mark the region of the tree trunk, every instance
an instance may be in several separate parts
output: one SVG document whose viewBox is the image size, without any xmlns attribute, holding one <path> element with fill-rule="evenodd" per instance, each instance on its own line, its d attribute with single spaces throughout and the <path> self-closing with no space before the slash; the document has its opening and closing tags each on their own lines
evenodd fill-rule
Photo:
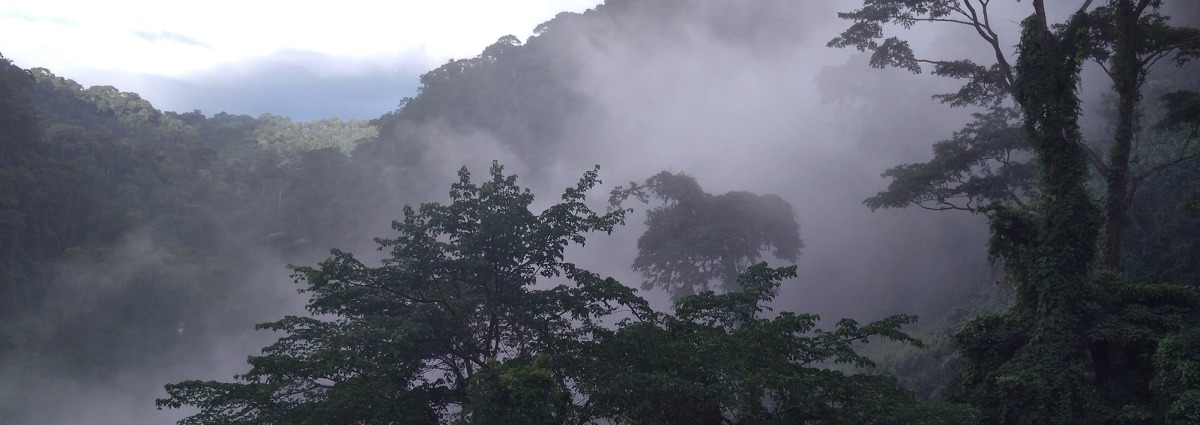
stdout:
<svg viewBox="0 0 1200 425">
<path fill-rule="evenodd" d="M 1130 190 L 1130 161 L 1132 141 L 1136 130 L 1136 111 L 1140 96 L 1138 88 L 1141 71 L 1135 44 L 1138 18 L 1132 0 L 1116 0 L 1115 23 L 1117 37 L 1115 41 L 1112 71 L 1114 87 L 1118 97 L 1117 110 L 1118 114 L 1113 143 L 1109 156 L 1105 206 L 1105 242 L 1103 252 L 1104 267 L 1119 272 L 1126 212 L 1129 198 L 1133 195 Z"/>
</svg>

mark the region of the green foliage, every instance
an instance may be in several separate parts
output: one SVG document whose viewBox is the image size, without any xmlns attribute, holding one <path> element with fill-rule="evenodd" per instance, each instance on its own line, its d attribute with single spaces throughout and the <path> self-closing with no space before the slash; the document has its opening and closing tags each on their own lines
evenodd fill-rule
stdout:
<svg viewBox="0 0 1200 425">
<path fill-rule="evenodd" d="M 611 279 L 602 279 L 562 261 L 567 244 L 583 244 L 585 232 L 610 231 L 623 217 L 621 210 L 598 216 L 583 203 L 585 191 L 597 183 L 594 170 L 565 192 L 562 202 L 538 214 L 528 211 L 534 195 L 518 187 L 514 176 L 504 176 L 499 165 L 492 166 L 491 179 L 476 186 L 464 168 L 451 191 L 451 205 L 426 204 L 417 209 L 405 208 L 405 219 L 394 223 L 398 237 L 378 240 L 392 255 L 378 268 L 369 268 L 347 253 L 337 251 L 317 268 L 297 267 L 297 279 L 307 284 L 304 290 L 312 295 L 308 308 L 314 317 L 290 317 L 261 326 L 288 334 L 251 361 L 252 369 L 235 384 L 189 381 L 167 387 L 170 398 L 159 401 L 160 406 L 197 405 L 203 412 L 183 423 L 278 423 L 301 417 L 319 423 L 350 421 L 386 422 L 408 417 L 436 418 L 455 410 L 459 419 L 487 424 L 504 419 L 487 417 L 492 414 L 537 415 L 543 408 L 534 405 L 505 410 L 479 402 L 542 401 L 525 393 L 549 385 L 549 391 L 566 391 L 557 370 L 553 382 L 545 381 L 544 362 L 532 361 L 537 355 L 567 353 L 598 326 L 597 321 L 620 308 L 646 310 L 645 303 Z M 575 283 L 541 290 L 534 287 L 538 279 L 564 276 Z M 374 419 L 357 417 L 370 411 Z"/>
<path fill-rule="evenodd" d="M 398 236 L 377 241 L 391 253 L 379 267 L 369 267 L 340 250 L 317 267 L 295 267 L 297 279 L 311 296 L 308 316 L 292 316 L 259 326 L 285 335 L 249 360 L 251 371 L 237 376 L 237 382 L 189 381 L 167 385 L 168 397 L 157 401 L 160 408 L 198 407 L 199 411 L 181 424 L 370 423 L 731 423 L 861 422 L 875 424 L 971 422 L 974 412 L 959 406 L 926 406 L 890 378 L 826 369 L 835 363 L 863 369 L 874 364 L 854 350 L 871 339 L 920 344 L 899 329 L 916 318 L 899 315 L 864 325 L 844 319 L 831 331 L 816 329 L 818 316 L 785 312 L 765 318 L 781 280 L 795 276 L 795 267 L 773 269 L 761 264 L 749 268 L 739 279 L 741 290 L 720 295 L 707 291 L 680 300 L 673 315 L 654 312 L 633 290 L 563 261 L 566 246 L 585 243 L 585 232 L 610 231 L 625 217 L 621 209 L 598 215 L 585 205 L 584 193 L 599 182 L 593 170 L 562 195 L 562 201 L 537 214 L 529 210 L 534 197 L 493 164 L 490 180 L 475 185 L 464 168 L 451 190 L 452 203 L 406 208 L 404 220 L 393 223 Z M 548 286 L 565 277 L 570 283 Z"/>
<path fill-rule="evenodd" d="M 905 69 L 915 73 L 923 72 L 922 63 L 933 65 L 932 74 L 967 81 L 958 92 L 938 95 L 934 97 L 953 106 L 998 106 L 1009 94 L 1012 77 L 1007 61 L 1001 56 L 997 57 L 999 63 L 986 67 L 970 60 L 930 60 L 918 58 L 906 41 L 896 37 L 884 37 L 885 27 L 898 26 L 909 29 L 921 22 L 943 22 L 975 26 L 986 42 L 996 45 L 998 38 L 986 20 L 986 4 L 976 6 L 972 1 L 936 0 L 864 0 L 862 8 L 851 12 L 839 13 L 838 17 L 852 22 L 851 26 L 828 43 L 828 47 L 851 48 L 871 53 L 870 65 L 877 68 L 893 67 Z"/>
<path fill-rule="evenodd" d="M 892 182 L 887 189 L 863 202 L 873 209 L 918 206 L 929 209 L 979 211 L 979 207 L 991 203 L 1020 207 L 1037 194 L 1028 152 L 1033 148 L 1008 117 L 1019 114 L 1018 109 L 1028 107 L 1015 84 L 1017 76 L 999 32 L 994 29 L 988 1 L 906 0 L 864 0 L 860 9 L 838 15 L 852 24 L 828 45 L 832 47 L 851 48 L 871 53 L 870 65 L 880 68 L 895 67 L 918 73 L 930 65 L 934 75 L 966 81 L 957 92 L 936 95 L 932 98 L 955 107 L 970 106 L 987 108 L 988 113 L 977 113 L 973 122 L 949 139 L 935 144 L 933 159 L 925 163 L 903 164 L 882 174 Z M 1142 179 L 1182 162 L 1182 156 L 1194 157 L 1185 144 L 1179 156 L 1152 155 L 1163 148 L 1161 138 L 1146 137 L 1144 143 L 1133 143 L 1138 126 L 1138 107 L 1142 86 L 1156 62 L 1171 57 L 1179 66 L 1195 58 L 1200 50 L 1200 29 L 1170 25 L 1169 18 L 1158 13 L 1163 1 L 1130 3 L 1115 0 L 1081 12 L 1089 23 L 1075 30 L 1079 45 L 1072 58 L 1098 62 L 1113 80 L 1118 108 L 1111 142 L 1092 143 L 1083 148 L 1091 167 L 1107 180 L 1100 198 L 1105 201 L 1104 265 L 1117 270 L 1121 267 L 1122 242 L 1126 240 L 1127 215 Z M 922 59 L 903 39 L 887 36 L 886 31 L 896 27 L 907 29 L 924 22 L 968 27 L 995 56 L 995 64 L 988 65 L 961 59 Z M 1130 172 L 1140 162 L 1148 165 L 1142 175 Z M 1071 24 L 1058 24 L 1045 28 L 1061 31 Z M 1100 158 L 1101 149 L 1108 149 L 1107 161 Z"/>
<path fill-rule="evenodd" d="M 378 136 L 378 132 L 374 127 L 366 126 L 363 122 L 354 120 L 344 121 L 336 118 L 294 123 L 290 118 L 269 114 L 262 114 L 255 121 L 253 136 L 257 149 L 283 159 L 284 162 L 290 162 L 305 152 L 323 149 L 335 149 L 346 155 L 351 154 L 358 141 Z"/>
<path fill-rule="evenodd" d="M 1137 40 L 1135 44 L 1134 53 L 1146 62 L 1140 71 L 1142 79 L 1146 76 L 1155 63 L 1163 59 L 1170 59 L 1177 64 L 1182 64 L 1197 58 L 1200 53 L 1200 30 L 1189 27 L 1171 26 L 1171 18 L 1158 13 L 1157 9 L 1162 6 L 1163 1 L 1156 0 L 1140 7 L 1152 6 L 1136 18 Z M 1134 11 L 1122 11 L 1123 6 L 1120 2 L 1109 2 L 1093 9 L 1089 12 L 1092 22 L 1088 27 L 1089 39 L 1086 52 L 1087 56 L 1103 62 L 1112 60 L 1117 54 L 1114 40 L 1121 38 L 1121 14 Z"/>
<path fill-rule="evenodd" d="M 1005 313 L 975 317 L 954 337 L 966 361 L 958 386 L 957 399 L 981 408 L 987 423 L 1162 423 L 1164 411 L 1150 387 L 1158 372 L 1148 361 L 1161 339 L 1194 326 L 1200 307 L 1193 289 L 1175 286 L 1131 284 L 1116 276 L 1091 273 L 1100 222 L 1095 205 L 1087 194 L 1088 170 L 1079 142 L 1077 89 L 1082 35 L 1089 17 L 1080 13 L 1053 35 L 1033 18 L 1027 19 L 1016 69 L 1019 77 L 1014 91 L 1025 112 L 1025 121 L 1036 157 L 1041 195 L 1031 211 L 999 207 L 991 209 L 993 224 L 992 254 L 1002 258 L 1017 289 L 1014 302 Z"/>
<path fill-rule="evenodd" d="M 870 53 L 870 64 L 875 68 L 895 67 L 918 73 L 923 71 L 922 64 L 933 67 L 932 75 L 966 81 L 957 92 L 934 95 L 933 98 L 954 107 L 981 107 L 986 111 L 973 113 L 974 120 L 951 138 L 934 144 L 934 157 L 930 162 L 901 165 L 886 171 L 882 176 L 892 181 L 887 189 L 863 202 L 872 209 L 917 206 L 928 209 L 977 211 L 979 207 L 992 203 L 1020 206 L 1034 195 L 1033 168 L 1025 151 L 1030 148 L 1017 121 L 1020 110 L 1010 103 L 1014 74 L 1005 52 L 1000 50 L 1000 37 L 990 26 L 986 2 L 935 0 L 864 0 L 861 9 L 839 14 L 839 18 L 851 21 L 851 26 L 827 44 L 831 47 L 852 48 Z M 996 63 L 989 66 L 965 59 L 949 60 L 934 60 L 919 58 L 906 41 L 893 37 L 885 38 L 885 29 L 896 26 L 908 29 L 920 23 L 962 24 L 974 27 L 981 38 L 996 51 Z"/>
<path fill-rule="evenodd" d="M 1189 285 L 1200 285 L 1200 263 L 1190 260 L 1200 256 L 1200 234 L 1195 234 L 1200 228 L 1200 215 L 1192 205 L 1196 203 L 1195 188 L 1200 187 L 1200 163 L 1192 159 L 1148 178 L 1142 182 L 1130 211 L 1130 231 L 1125 242 L 1124 270 L 1126 276 L 1133 281 L 1175 283 Z"/>
<path fill-rule="evenodd" d="M 14 319 L 39 309 L 46 290 L 44 284 L 52 275 L 43 265 L 78 240 L 85 231 L 86 222 L 83 218 L 90 203 L 85 190 L 85 174 L 72 164 L 56 161 L 42 139 L 46 134 L 38 121 L 38 114 L 28 94 L 35 81 L 29 73 L 0 56 L 0 153 L 0 223 L 0 293 L 6 294 L 0 302 L 0 319 Z"/>
<path fill-rule="evenodd" d="M 984 416 L 997 423 L 1096 423 L 1101 405 L 1091 384 L 1096 375 L 1082 335 L 1088 321 L 1088 300 L 1096 296 L 1089 270 L 1099 230 L 1098 212 L 1086 190 L 1088 170 L 1079 144 L 1077 82 L 1080 64 L 1078 33 L 1087 21 L 1079 14 L 1063 29 L 1052 36 L 1033 16 L 1025 21 L 1014 92 L 1025 113 L 1025 123 L 1038 166 L 1038 180 L 1041 193 L 1031 215 L 1003 207 L 994 208 L 992 254 L 1003 259 L 1017 290 L 1013 306 L 1001 317 L 983 317 L 969 323 L 958 337 L 968 361 L 964 375 L 967 398 L 984 408 Z"/>
<path fill-rule="evenodd" d="M 500 38 L 474 58 L 453 60 L 422 75 L 417 97 L 403 100 L 399 109 L 380 118 L 376 124 L 384 138 L 391 142 L 406 143 L 407 132 L 432 123 L 443 124 L 459 130 L 479 130 L 493 136 L 524 158 L 541 157 L 563 148 L 561 141 L 573 114 L 584 109 L 588 102 L 570 86 L 578 65 L 560 57 L 550 42 L 534 37 L 526 44 L 511 34 Z M 524 119 L 511 119 L 515 115 Z"/>
<path fill-rule="evenodd" d="M 515 359 L 504 362 L 488 361 L 482 369 L 471 378 L 473 391 L 465 407 L 465 423 L 494 425 L 517 424 L 560 424 L 578 421 L 572 414 L 572 395 L 559 384 L 553 370 L 548 368 L 549 360 L 545 355 L 534 358 L 531 364 L 523 359 Z"/>
<path fill-rule="evenodd" d="M 268 257 L 294 258 L 358 236 L 356 230 L 374 211 L 345 208 L 349 201 L 366 193 L 399 194 L 399 190 L 378 190 L 341 150 L 351 150 L 356 139 L 376 134 L 364 121 L 326 120 L 308 122 L 219 114 L 208 117 L 198 111 L 179 113 L 159 111 L 139 96 L 109 87 L 87 88 L 44 69 L 22 70 L 4 59 L 0 65 L 0 293 L 0 363 L 37 365 L 91 383 L 114 379 L 131 371 L 167 369 L 212 334 L 228 334 L 230 325 L 263 314 L 243 298 L 261 296 L 262 286 L 242 281 Z M 285 134 L 289 140 L 262 147 L 254 136 L 270 132 Z M 13 383 L 14 388 L 28 383 L 31 373 Z"/>
<path fill-rule="evenodd" d="M 1200 327 L 1193 327 L 1161 340 L 1158 348 L 1154 355 L 1154 366 L 1161 371 L 1153 383 L 1154 390 L 1162 397 L 1161 402 L 1166 412 L 1165 423 L 1174 425 L 1193 423 L 1200 414 Z"/>
<path fill-rule="evenodd" d="M 638 239 L 638 255 L 632 266 L 646 278 L 642 288 L 664 288 L 676 299 L 708 289 L 711 282 L 718 281 L 724 290 L 733 291 L 738 289 L 737 277 L 769 250 L 777 259 L 796 262 L 803 246 L 793 208 L 777 195 L 758 195 L 747 192 L 731 192 L 720 195 L 706 194 L 693 177 L 663 171 L 640 184 L 632 181 L 628 188 L 616 187 L 610 198 L 610 204 L 615 208 L 631 196 L 647 203 L 651 197 L 664 201 L 663 205 L 650 209 L 646 214 L 647 231 Z"/>
<path fill-rule="evenodd" d="M 1052 354 L 1033 350 L 1044 350 L 1051 335 L 1036 332 L 1036 320 L 1047 320 L 1034 317 L 1036 313 L 1015 305 L 1003 313 L 977 316 L 965 324 L 954 337 L 967 366 L 952 387 L 956 399 L 982 409 L 987 424 L 1027 420 L 1041 403 L 1054 403 L 1055 394 L 1074 392 L 1085 395 L 1070 402 L 1091 407 L 1085 419 L 1098 423 L 1161 423 L 1170 413 L 1164 399 L 1197 388 L 1193 382 L 1171 381 L 1170 368 L 1188 368 L 1185 360 L 1158 354 L 1182 333 L 1192 333 L 1200 313 L 1200 295 L 1193 288 L 1160 284 L 1133 284 L 1112 275 L 1101 275 L 1091 282 L 1092 292 L 1086 303 L 1085 324 L 1078 337 L 1088 352 L 1063 370 L 1052 368 L 1053 361 L 1044 357 Z M 1075 378 L 1090 389 L 1065 387 L 1053 377 L 1064 375 Z M 1073 423 L 1079 416 L 1055 419 L 1042 416 L 1034 419 Z M 1159 382 L 1173 382 L 1169 389 Z"/>
<path fill-rule="evenodd" d="M 873 361 L 855 352 L 856 347 L 871 340 L 888 340 L 917 345 L 921 343 L 898 329 L 916 318 L 902 315 L 863 325 L 849 319 L 840 320 L 833 331 L 817 329 L 818 316 L 785 312 L 769 318 L 764 314 L 781 280 L 795 276 L 795 267 L 772 269 L 761 263 L 750 268 L 739 278 L 743 291 L 718 294 L 708 291 L 681 299 L 672 315 L 658 315 L 652 320 L 623 323 L 615 333 L 597 343 L 583 388 L 593 408 L 618 423 L 774 424 L 818 422 L 888 424 L 897 423 L 971 423 L 974 419 L 970 409 L 947 405 L 925 405 L 889 377 L 846 373 L 825 367 L 839 364 L 857 368 L 874 367 Z"/>
<path fill-rule="evenodd" d="M 1162 95 L 1161 99 L 1164 104 L 1165 114 L 1155 126 L 1160 129 L 1182 128 L 1194 135 L 1200 128 L 1200 93 L 1184 90 L 1180 90 Z"/>
<path fill-rule="evenodd" d="M 1034 172 L 1032 165 L 1025 160 L 1023 150 L 1027 149 L 1028 140 L 1017 124 L 1020 110 L 1009 107 L 990 107 L 987 112 L 972 114 L 975 120 L 948 140 L 938 142 L 933 145 L 934 158 L 926 163 L 903 164 L 886 171 L 881 175 L 892 180 L 887 189 L 862 202 L 873 210 L 884 208 L 900 208 L 913 205 L 928 209 L 941 210 L 951 209 L 977 211 L 984 205 L 997 202 L 1021 206 L 1035 195 L 1033 182 Z"/>
</svg>

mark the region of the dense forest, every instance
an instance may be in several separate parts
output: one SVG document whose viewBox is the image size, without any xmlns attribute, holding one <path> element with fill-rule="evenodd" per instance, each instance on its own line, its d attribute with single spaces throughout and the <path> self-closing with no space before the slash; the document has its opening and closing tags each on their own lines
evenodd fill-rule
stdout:
<svg viewBox="0 0 1200 425">
<path fill-rule="evenodd" d="M 474 57 L 454 60 L 421 76 L 418 93 L 376 119 L 294 121 L 284 116 L 160 111 L 140 95 L 109 86 L 86 87 L 43 68 L 26 69 L 0 58 L 0 423 L 363 424 L 392 423 L 923 424 L 1200 424 L 1200 85 L 1200 11 L 1189 0 L 1128 0 L 992 3 L 986 0 L 754 1 L 610 0 L 584 13 L 564 13 L 537 27 L 528 41 L 506 35 Z"/>
</svg>

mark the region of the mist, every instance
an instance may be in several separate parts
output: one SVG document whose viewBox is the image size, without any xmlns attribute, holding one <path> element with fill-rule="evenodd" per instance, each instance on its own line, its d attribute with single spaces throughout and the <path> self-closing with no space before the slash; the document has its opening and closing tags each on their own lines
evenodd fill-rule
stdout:
<svg viewBox="0 0 1200 425">
<path fill-rule="evenodd" d="M 200 252 L 145 225 L 124 233 L 104 251 L 76 251 L 54 263 L 54 278 L 35 322 L 53 329 L 54 338 L 12 352 L 0 368 L 0 417 L 27 424 L 169 424 L 194 412 L 154 409 L 164 384 L 188 379 L 227 380 L 248 368 L 244 360 L 278 337 L 253 325 L 304 312 L 305 294 L 298 293 L 287 264 L 315 265 L 334 248 L 352 252 L 370 266 L 384 257 L 371 238 L 392 236 L 389 224 L 402 216 L 402 205 L 445 200 L 460 166 L 481 177 L 495 159 L 539 197 L 536 205 L 546 206 L 596 164 L 604 184 L 589 194 L 589 203 L 602 210 L 609 190 L 665 170 L 694 176 L 709 194 L 739 191 L 779 195 L 794 207 L 804 245 L 796 278 L 784 283 L 773 309 L 819 314 L 826 319 L 871 320 L 906 312 L 934 323 L 980 295 L 1005 290 L 999 268 L 988 260 L 986 219 L 982 215 L 909 209 L 869 210 L 862 201 L 887 187 L 880 173 L 898 164 L 929 160 L 931 143 L 950 137 L 975 110 L 945 106 L 929 96 L 956 90 L 955 81 L 892 69 L 872 69 L 860 52 L 825 47 L 847 24 L 835 15 L 854 5 L 837 1 L 713 1 L 632 2 L 612 0 L 582 14 L 563 14 L 539 28 L 529 40 L 500 39 L 494 59 L 480 60 L 493 70 L 443 100 L 436 78 L 423 79 L 420 92 L 405 86 L 421 70 L 366 64 L 367 71 L 335 76 L 316 75 L 298 63 L 335 59 L 302 55 L 272 59 L 234 79 L 196 82 L 162 81 L 180 96 L 163 103 L 179 110 L 206 109 L 225 96 L 244 96 L 235 113 L 279 112 L 300 120 L 322 117 L 378 118 L 379 136 L 362 142 L 329 179 L 329 192 L 291 204 L 298 212 L 349 206 L 343 214 L 314 213 L 288 226 L 317 229 L 304 237 L 276 229 L 268 218 L 240 218 L 206 226 L 207 248 Z M 636 289 L 644 279 L 631 269 L 648 205 L 634 203 L 626 224 L 609 235 L 591 235 L 586 246 L 571 248 L 567 260 Z M 985 54 L 967 29 L 931 26 L 909 31 L 915 48 L 955 57 Z M 1026 5 L 999 8 L 996 19 L 1013 35 Z M 265 184 L 244 189 L 270 202 L 270 190 L 279 190 L 274 210 L 286 210 L 284 190 Z M 1083 93 L 1105 92 L 1111 83 L 1089 68 Z M 654 290 L 640 292 L 660 311 L 671 309 L 670 294 Z M 1101 97 L 1086 97 L 1085 115 L 1101 113 Z M 380 118 L 367 112 L 399 103 L 401 109 Z M 218 212 L 242 207 L 232 203 L 205 206 Z M 767 256 L 773 266 L 787 265 Z M 288 109 L 265 110 L 283 103 Z"/>
</svg>

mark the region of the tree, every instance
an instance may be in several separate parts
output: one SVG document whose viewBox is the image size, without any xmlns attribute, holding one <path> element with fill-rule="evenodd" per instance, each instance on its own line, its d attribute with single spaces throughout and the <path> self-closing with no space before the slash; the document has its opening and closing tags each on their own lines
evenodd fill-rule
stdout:
<svg viewBox="0 0 1200 425">
<path fill-rule="evenodd" d="M 803 246 L 793 208 L 777 195 L 759 195 L 742 191 L 713 195 L 705 192 L 693 177 L 664 171 L 649 178 L 642 185 L 632 181 L 629 186 L 615 188 L 609 202 L 616 207 L 631 196 L 647 203 L 652 196 L 665 203 L 646 212 L 647 231 L 638 239 L 638 255 L 632 266 L 647 279 L 643 284 L 643 289 L 658 288 L 666 290 L 676 299 L 708 289 L 712 281 L 717 281 L 725 292 L 738 290 L 737 277 L 769 250 L 778 259 L 795 262 Z"/>
<path fill-rule="evenodd" d="M 875 67 L 898 67 L 917 73 L 931 65 L 933 75 L 967 81 L 958 92 L 935 95 L 935 99 L 954 107 L 983 107 L 968 127 L 934 146 L 934 159 L 927 163 L 901 165 L 883 174 L 893 180 L 888 189 L 863 202 L 873 209 L 915 205 L 932 209 L 979 211 L 989 203 L 1020 206 L 1037 195 L 1032 168 L 1023 153 L 1031 149 L 1030 141 L 1020 136 L 1020 109 L 1027 107 L 1014 94 L 1015 72 L 1001 35 L 994 30 L 989 0 L 865 0 L 861 9 L 838 15 L 854 23 L 828 45 L 835 47 L 852 47 L 871 53 L 870 64 Z M 1121 245 L 1127 225 L 1126 215 L 1140 182 L 1181 160 L 1164 161 L 1138 169 L 1134 137 L 1139 128 L 1138 113 L 1142 85 L 1153 66 L 1165 58 L 1173 58 L 1179 65 L 1188 62 L 1200 52 L 1200 29 L 1170 26 L 1168 18 L 1157 13 L 1162 0 L 1113 0 L 1089 10 L 1092 1 L 1084 1 L 1078 11 L 1089 16 L 1080 53 L 1099 64 L 1112 79 L 1118 109 L 1112 139 L 1103 144 L 1078 140 L 1093 171 L 1105 178 L 1103 195 L 1105 211 L 1103 263 L 1110 269 L 1120 270 Z M 883 38 L 885 26 L 896 25 L 906 28 L 925 22 L 964 26 L 980 37 L 996 61 L 985 65 L 968 59 L 929 59 L 918 56 L 906 41 L 896 37 Z M 1191 139 L 1176 142 L 1185 148 L 1187 158 L 1195 157 L 1200 151 L 1189 149 Z M 1108 159 L 1100 158 L 1104 146 L 1108 151 Z"/>
<path fill-rule="evenodd" d="M 85 174 L 72 164 L 54 160 L 44 140 L 46 135 L 34 104 L 28 96 L 35 80 L 29 72 L 18 67 L 0 54 L 0 183 L 0 245 L 0 293 L 6 294 L 0 302 L 0 318 L 10 318 L 36 311 L 40 306 L 53 273 L 44 262 L 58 257 L 64 249 L 76 242 L 85 231 L 85 219 L 89 206 Z"/>
<path fill-rule="evenodd" d="M 1096 30 L 1114 22 L 1130 31 L 1113 38 L 1115 65 L 1110 71 L 1117 86 L 1119 110 L 1137 102 L 1136 79 L 1145 68 L 1129 58 L 1141 50 L 1130 47 L 1134 22 L 1152 2 L 1115 1 L 1088 12 L 1089 0 L 1064 24 L 1049 24 L 1043 0 L 1033 1 L 1034 14 L 1023 21 L 1016 62 L 1010 67 L 997 49 L 999 71 L 1021 113 L 1025 136 L 1035 167 L 1036 184 L 1029 204 L 997 201 L 976 210 L 989 213 L 992 231 L 990 254 L 1003 262 L 1015 289 L 1015 298 L 1006 311 L 977 316 L 967 321 L 953 339 L 964 361 L 954 398 L 978 407 L 986 424 L 1168 423 L 1188 411 L 1197 383 L 1180 375 L 1192 367 L 1192 358 L 1178 354 L 1190 344 L 1200 312 L 1200 295 L 1194 289 L 1172 285 L 1131 283 L 1112 273 L 1112 264 L 1097 272 L 1092 263 L 1099 253 L 1106 261 L 1113 246 L 1113 199 L 1125 202 L 1123 188 L 1113 188 L 1113 168 L 1129 168 L 1119 146 L 1112 147 L 1108 163 L 1100 163 L 1084 142 L 1079 125 L 1079 79 L 1082 60 L 1098 57 Z M 876 17 L 856 12 L 863 20 L 847 33 L 867 34 L 893 18 L 909 25 L 919 19 L 973 25 L 985 39 L 995 42 L 997 36 L 987 28 L 986 0 L 979 2 L 985 12 L 977 15 L 972 2 L 866 2 L 870 8 L 889 3 L 894 9 L 875 9 Z M 892 39 L 873 47 L 882 59 L 917 64 L 906 44 Z M 1089 163 L 1107 177 L 1105 208 L 1100 210 L 1088 192 Z M 1119 113 L 1115 146 L 1124 141 L 1134 117 Z M 1102 228 L 1109 241 L 1097 249 Z M 959 12 L 972 22 L 946 17 Z M 1128 172 L 1118 183 L 1130 185 Z M 945 74 L 949 68 L 939 63 L 936 68 Z"/>
<path fill-rule="evenodd" d="M 597 183 L 595 170 L 586 174 L 575 187 L 566 189 L 562 202 L 536 215 L 528 209 L 534 196 L 516 185 L 514 176 L 503 176 L 501 166 L 493 164 L 490 181 L 476 186 L 464 168 L 451 191 L 451 205 L 425 204 L 418 210 L 406 207 L 404 220 L 393 223 L 399 236 L 377 241 L 392 254 L 379 268 L 367 267 L 348 253 L 337 251 L 317 268 L 295 267 L 296 275 L 312 295 L 308 308 L 314 317 L 289 317 L 259 326 L 288 334 L 250 360 L 251 370 L 234 383 L 188 381 L 168 386 L 169 399 L 159 400 L 159 407 L 178 407 L 190 403 L 202 411 L 181 423 L 346 423 L 437 422 L 444 414 L 481 423 L 490 423 L 487 400 L 523 400 L 532 403 L 552 402 L 569 389 L 560 371 L 538 359 L 542 355 L 569 355 L 587 335 L 595 331 L 599 320 L 621 308 L 645 312 L 646 303 L 612 279 L 603 279 L 562 260 L 567 244 L 584 244 L 586 232 L 609 231 L 624 218 L 621 210 L 598 215 L 583 203 L 585 191 Z M 561 409 L 526 406 L 530 411 L 551 414 L 539 421 L 559 423 L 570 420 Z M 533 288 L 539 279 L 564 277 L 575 283 L 546 289 Z"/>
<path fill-rule="evenodd" d="M 285 335 L 250 360 L 250 371 L 236 377 L 237 382 L 189 381 L 167 385 L 167 397 L 156 402 L 161 409 L 194 406 L 200 410 L 181 424 L 547 423 L 793 423 L 798 420 L 857 421 L 868 423 L 921 423 L 947 417 L 970 417 L 970 412 L 948 407 L 928 408 L 890 378 L 825 369 L 822 365 L 842 363 L 866 368 L 871 362 L 853 351 L 856 345 L 876 338 L 918 343 L 899 329 L 916 318 L 900 315 L 865 325 L 843 320 L 831 333 L 816 329 L 817 316 L 782 313 L 770 320 L 762 315 L 782 279 L 794 276 L 794 268 L 751 267 L 740 281 L 745 290 L 718 295 L 709 291 L 681 300 L 674 316 L 655 312 L 632 289 L 563 261 L 566 246 L 584 243 L 587 231 L 611 231 L 625 216 L 619 208 L 600 215 L 587 207 L 584 192 L 598 183 L 596 171 L 589 172 L 555 204 L 537 215 L 529 210 L 534 196 L 494 163 L 489 181 L 476 185 L 465 168 L 452 188 L 450 205 L 431 203 L 405 210 L 405 219 L 394 223 L 397 237 L 377 240 L 391 255 L 378 267 L 368 267 L 349 254 L 337 250 L 317 267 L 293 267 L 310 296 L 308 316 L 292 316 L 259 326 Z M 563 277 L 570 283 L 548 286 Z"/>
<path fill-rule="evenodd" d="M 818 315 L 782 312 L 769 318 L 769 304 L 782 280 L 795 277 L 795 266 L 774 268 L 759 262 L 739 277 L 740 291 L 718 294 L 708 290 L 679 300 L 673 315 L 659 314 L 647 320 L 623 323 L 613 334 L 594 343 L 582 387 L 592 408 L 617 424 L 775 424 L 820 423 L 904 424 L 941 423 L 967 424 L 976 422 L 974 411 L 963 406 L 923 403 L 889 376 L 845 372 L 836 368 L 859 370 L 875 367 L 871 360 L 856 352 L 856 347 L 871 340 L 889 340 L 920 346 L 920 342 L 898 330 L 917 318 L 901 314 L 864 325 L 844 318 L 830 332 L 817 328 Z"/>
</svg>

